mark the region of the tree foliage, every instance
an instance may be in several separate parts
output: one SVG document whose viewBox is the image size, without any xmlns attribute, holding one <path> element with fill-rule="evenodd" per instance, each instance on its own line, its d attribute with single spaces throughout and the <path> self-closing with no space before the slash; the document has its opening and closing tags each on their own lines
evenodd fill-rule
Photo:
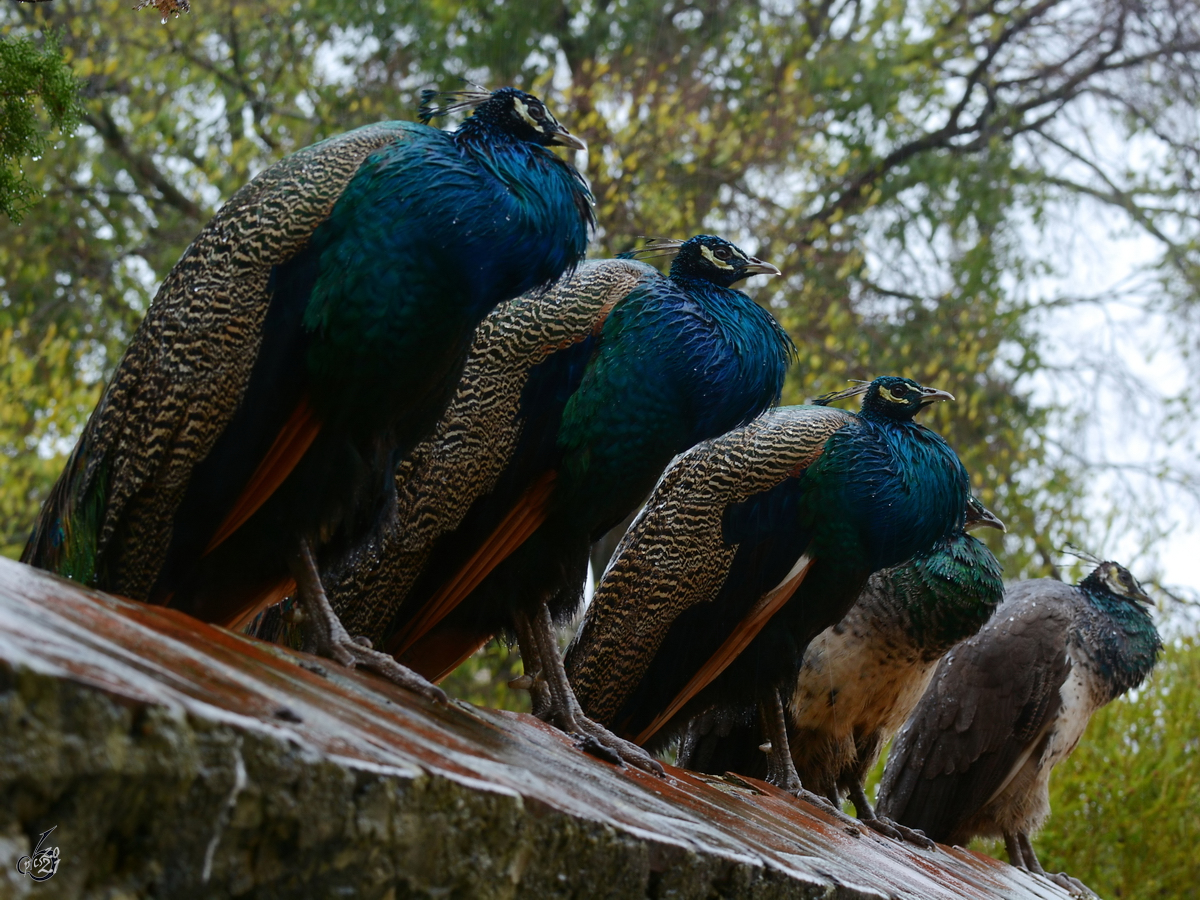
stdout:
<svg viewBox="0 0 1200 900">
<path fill-rule="evenodd" d="M 1037 327 L 1046 307 L 1079 299 L 1033 297 L 1029 280 L 1060 265 L 1039 243 L 1054 210 L 1107 207 L 1159 247 L 1160 304 L 1177 314 L 1179 343 L 1196 344 L 1200 270 L 1200 125 L 1193 108 L 1200 91 L 1200 0 L 582 0 L 366 2 L 362 0 L 209 0 L 165 24 L 110 0 L 0 6 L 3 43 L 54 52 L 42 35 L 59 33 L 63 60 L 83 83 L 79 136 L 52 151 L 22 150 L 23 183 L 45 194 L 20 225 L 0 221 L 0 529 L 3 553 L 17 554 L 38 506 L 160 281 L 207 218 L 247 179 L 288 152 L 345 129 L 383 119 L 412 117 L 422 87 L 514 83 L 545 94 L 561 120 L 590 143 L 586 164 L 602 223 L 594 256 L 626 250 L 641 236 L 720 232 L 783 268 L 787 277 L 750 289 L 786 323 L 802 352 L 785 394 L 790 403 L 843 385 L 845 380 L 895 371 L 953 391 L 959 402 L 938 406 L 930 423 L 947 435 L 971 470 L 976 492 L 1010 524 L 1000 552 L 1008 578 L 1051 573 L 1064 542 L 1094 547 L 1104 532 L 1088 516 L 1086 454 L 1062 449 L 1075 412 L 1056 402 Z M 451 692 L 491 704 L 524 705 L 501 685 L 516 673 L 513 653 L 498 643 L 453 676 Z M 1068 777 L 1058 777 L 1059 808 L 1042 845 L 1080 878 L 1083 848 L 1058 841 L 1055 822 L 1074 821 Z M 66 81 L 42 92 L 50 122 Z"/>
<path fill-rule="evenodd" d="M 37 192 L 24 176 L 21 164 L 23 158 L 40 156 L 48 144 L 44 129 L 46 125 L 69 133 L 78 122 L 77 84 L 54 39 L 50 38 L 40 47 L 31 39 L 0 34 L 0 211 L 16 222 Z"/>
</svg>

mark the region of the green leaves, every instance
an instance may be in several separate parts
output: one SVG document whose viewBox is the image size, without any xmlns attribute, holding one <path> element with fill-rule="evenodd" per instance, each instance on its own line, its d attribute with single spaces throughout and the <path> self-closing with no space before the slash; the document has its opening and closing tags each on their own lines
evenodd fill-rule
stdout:
<svg viewBox="0 0 1200 900">
<path fill-rule="evenodd" d="M 0 211 L 17 223 L 38 192 L 25 174 L 22 165 L 23 158 L 40 156 L 49 146 L 44 129 L 51 128 L 70 134 L 78 124 L 80 110 L 76 99 L 79 87 L 53 35 L 45 39 L 40 47 L 29 38 L 0 35 Z"/>
</svg>

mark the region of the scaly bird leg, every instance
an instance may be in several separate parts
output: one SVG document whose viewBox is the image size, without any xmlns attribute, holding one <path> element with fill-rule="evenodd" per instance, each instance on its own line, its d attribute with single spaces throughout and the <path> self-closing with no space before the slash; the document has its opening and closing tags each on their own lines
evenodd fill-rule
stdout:
<svg viewBox="0 0 1200 900">
<path fill-rule="evenodd" d="M 439 703 L 448 703 L 448 698 L 443 690 L 397 662 L 389 655 L 377 651 L 351 638 L 330 605 L 321 580 L 311 547 L 307 539 L 301 539 L 297 553 L 288 561 L 292 576 L 296 582 L 298 597 L 304 616 L 306 650 L 310 645 L 316 654 L 332 659 L 349 668 L 360 667 L 374 672 L 401 686 Z"/>
<path fill-rule="evenodd" d="M 1015 832 L 1005 832 L 1003 836 L 1008 857 L 1011 865 L 1018 868 L 1027 869 L 1024 858 L 1023 852 Z"/>
<path fill-rule="evenodd" d="M 790 751 L 790 744 L 787 732 L 787 722 L 781 697 L 777 690 L 772 692 L 772 696 L 759 704 L 761 726 L 765 737 L 769 739 L 767 782 L 852 825 L 857 825 L 856 821 L 847 816 L 826 798 L 808 790 L 803 787 Z"/>
<path fill-rule="evenodd" d="M 926 849 L 934 849 L 937 845 L 920 831 L 910 828 L 885 817 L 878 816 L 866 796 L 860 779 L 856 776 L 852 776 L 849 785 L 849 798 L 854 805 L 859 819 L 863 824 L 879 833 L 896 840 L 904 840 Z"/>
<path fill-rule="evenodd" d="M 534 617 L 518 610 L 514 615 L 516 630 L 526 672 L 537 672 L 533 686 L 541 679 L 545 685 L 547 701 L 543 706 L 534 694 L 535 707 L 539 707 L 539 717 L 568 733 L 579 737 L 583 748 L 613 762 L 626 763 L 658 775 L 665 774 L 662 765 L 639 746 L 616 736 L 603 726 L 585 716 L 567 678 L 548 607 L 543 603 Z"/>
<path fill-rule="evenodd" d="M 524 671 L 522 676 L 509 683 L 510 687 L 524 689 L 530 691 L 533 715 L 545 721 L 550 716 L 552 703 L 548 685 L 541 671 L 537 668 L 540 657 L 537 640 L 528 617 L 519 612 L 513 619 Z"/>
<path fill-rule="evenodd" d="M 1087 886 L 1077 879 L 1064 873 L 1047 873 L 1043 868 L 1038 859 L 1026 832 L 1017 832 L 1015 837 L 1024 860 L 1024 868 L 1057 884 L 1075 896 L 1090 897 L 1096 896 Z M 1011 847 L 1009 848 L 1010 862 L 1012 855 Z M 1006 835 L 1006 845 L 1009 837 Z"/>
</svg>

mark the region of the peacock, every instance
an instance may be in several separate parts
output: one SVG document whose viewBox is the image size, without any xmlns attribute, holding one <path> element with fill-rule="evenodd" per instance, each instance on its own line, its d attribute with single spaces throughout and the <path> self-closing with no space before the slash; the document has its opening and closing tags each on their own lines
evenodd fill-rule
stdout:
<svg viewBox="0 0 1200 900">
<path fill-rule="evenodd" d="M 1053 579 L 1028 580 L 1012 584 L 988 623 L 973 637 L 955 646 L 941 661 L 929 687 L 903 727 L 889 755 L 879 793 L 878 812 L 942 842 L 966 845 L 975 836 L 1003 837 L 1011 864 L 1046 876 L 1029 840 L 1050 814 L 1048 787 L 1051 770 L 1075 749 L 1093 712 L 1142 683 L 1153 667 L 1163 645 L 1147 608 L 1153 603 L 1129 571 L 1113 561 L 1103 561 L 1075 587 Z M 1083 889 L 1076 880 L 1062 874 L 1048 876 L 1067 889 Z"/>
<path fill-rule="evenodd" d="M 582 598 L 590 544 L 641 503 L 670 459 L 697 442 L 743 424 L 778 401 L 794 346 L 770 313 L 732 286 L 752 274 L 778 274 L 778 270 L 718 236 L 698 235 L 685 241 L 657 239 L 631 256 L 673 256 L 668 276 L 636 258 L 587 261 L 548 292 L 530 294 L 498 307 L 482 324 L 455 399 L 432 437 L 400 462 L 396 471 L 398 509 L 382 528 L 326 580 L 332 602 L 348 627 L 432 680 L 443 676 L 495 634 L 516 632 L 537 713 L 610 751 L 605 754 L 655 771 L 661 767 L 640 749 L 619 741 L 581 716 L 564 674 L 552 624 L 574 615 Z"/>
<path fill-rule="evenodd" d="M 351 640 L 324 598 L 319 568 L 354 546 L 388 507 L 395 460 L 431 431 L 454 392 L 476 326 L 497 303 L 552 283 L 583 259 L 594 222 L 591 193 L 578 172 L 548 149 L 555 144 L 584 150 L 537 97 L 513 88 L 452 92 L 442 107 L 425 91 L 419 123 L 392 121 L 366 126 L 303 149 L 269 167 L 238 191 L 203 229 L 165 280 L 37 519 L 22 560 L 102 589 L 181 610 L 205 621 L 236 625 L 296 586 L 316 649 L 348 665 L 364 665 L 434 697 L 445 695 L 383 655 Z M 452 133 L 425 125 L 434 117 L 469 108 L 474 112 Z"/>
<path fill-rule="evenodd" d="M 808 641 L 845 614 L 872 573 L 907 559 L 963 527 L 968 493 L 967 471 L 943 438 L 912 420 L 922 408 L 953 396 L 898 376 L 885 376 L 820 399 L 820 405 L 774 409 L 746 426 L 697 446 L 672 463 L 620 545 L 598 587 L 566 658 L 567 672 L 584 712 L 624 737 L 653 750 L 662 747 L 696 715 L 717 706 L 748 715 L 758 704 L 772 743 L 770 780 L 798 794 L 803 791 L 788 752 L 779 691 L 794 686 Z M 826 404 L 862 394 L 861 412 L 857 415 Z"/>
<path fill-rule="evenodd" d="M 863 823 L 891 837 L 932 847 L 932 842 L 905 826 L 877 818 L 862 785 L 884 746 L 898 730 L 920 698 L 940 657 L 954 645 L 979 630 L 1003 597 L 1004 590 L 999 563 L 985 545 L 965 532 L 982 526 L 1005 530 L 1002 522 L 973 497 L 969 497 L 964 531 L 956 532 L 898 566 L 874 573 L 844 619 L 820 633 L 807 647 L 799 677 L 786 705 L 790 751 L 802 784 L 840 808 L 844 792 L 849 795 Z M 681 743 L 678 764 L 701 771 L 718 773 L 732 771 L 757 777 L 766 776 L 766 758 L 759 748 L 762 738 L 756 723 L 722 720 L 717 711 L 693 719 Z"/>
</svg>

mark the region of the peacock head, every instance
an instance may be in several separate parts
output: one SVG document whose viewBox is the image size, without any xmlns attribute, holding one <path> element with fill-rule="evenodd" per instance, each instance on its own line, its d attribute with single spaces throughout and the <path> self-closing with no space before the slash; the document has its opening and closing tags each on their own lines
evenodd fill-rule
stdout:
<svg viewBox="0 0 1200 900">
<path fill-rule="evenodd" d="M 697 235 L 685 241 L 670 239 L 648 239 L 642 248 L 620 254 L 621 258 L 673 257 L 670 274 L 674 278 L 699 279 L 725 287 L 730 287 L 749 276 L 757 274 L 780 275 L 780 270 L 774 266 L 747 254 L 734 244 L 722 238 L 709 235 Z"/>
<path fill-rule="evenodd" d="M 868 383 L 860 383 L 849 389 L 824 395 L 812 401 L 815 405 L 828 405 L 833 402 L 858 395 L 863 395 L 861 410 L 864 415 L 900 421 L 909 421 L 923 408 L 936 402 L 955 399 L 951 392 L 925 387 L 910 379 L 897 376 L 881 376 Z"/>
<path fill-rule="evenodd" d="M 586 143 L 570 133 L 562 126 L 539 98 L 515 88 L 507 87 L 491 91 L 477 87 L 468 90 L 439 93 L 431 90 L 423 91 L 421 96 L 420 119 L 423 123 L 456 110 L 474 108 L 473 114 L 459 130 L 469 135 L 480 131 L 494 135 L 507 135 L 513 139 L 548 146 L 557 144 L 576 150 L 586 150 Z M 450 101 L 441 106 L 431 105 L 438 96 Z"/>
<path fill-rule="evenodd" d="M 982 504 L 978 499 L 972 495 L 968 497 L 965 520 L 963 528 L 965 532 L 977 528 L 989 527 L 998 529 L 1003 533 L 1007 532 L 1004 522 Z"/>
<path fill-rule="evenodd" d="M 1080 583 L 1079 587 L 1093 593 L 1107 594 L 1127 602 L 1151 606 L 1155 603 L 1145 592 L 1138 582 L 1127 569 L 1117 563 L 1110 561 L 1103 561 Z"/>
</svg>

